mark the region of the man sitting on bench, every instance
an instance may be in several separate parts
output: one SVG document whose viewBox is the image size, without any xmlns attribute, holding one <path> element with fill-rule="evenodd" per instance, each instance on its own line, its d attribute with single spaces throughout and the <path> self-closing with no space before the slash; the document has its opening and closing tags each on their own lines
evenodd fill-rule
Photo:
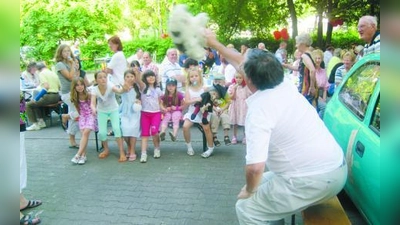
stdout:
<svg viewBox="0 0 400 225">
<path fill-rule="evenodd" d="M 53 72 L 47 68 L 43 62 L 39 62 L 36 66 L 39 72 L 39 76 L 40 84 L 41 88 L 45 88 L 47 92 L 37 101 L 33 100 L 26 104 L 26 111 L 29 121 L 32 125 L 25 129 L 29 131 L 39 130 L 47 126 L 46 125 L 43 119 L 45 115 L 42 115 L 41 107 L 57 103 L 60 99 L 59 91 L 60 89 L 60 82 L 58 76 Z"/>
<path fill-rule="evenodd" d="M 253 95 L 247 99 L 248 109 L 245 123 L 247 140 L 246 151 L 246 184 L 240 191 L 236 205 L 237 216 L 240 224 L 284 224 L 284 218 L 315 204 L 336 196 L 343 187 L 347 176 L 347 168 L 342 150 L 318 116 L 316 111 L 296 89 L 290 81 L 284 81 L 284 74 L 282 66 L 273 54 L 257 49 L 248 50 L 245 56 L 235 52 L 218 42 L 214 33 L 210 30 L 206 30 L 207 45 L 214 48 L 228 60 L 237 70 L 245 76 L 245 80 Z M 295 38 L 300 50 L 311 43 Z M 315 73 L 314 75 L 310 77 L 315 83 Z M 267 164 L 269 171 L 264 172 Z"/>
</svg>

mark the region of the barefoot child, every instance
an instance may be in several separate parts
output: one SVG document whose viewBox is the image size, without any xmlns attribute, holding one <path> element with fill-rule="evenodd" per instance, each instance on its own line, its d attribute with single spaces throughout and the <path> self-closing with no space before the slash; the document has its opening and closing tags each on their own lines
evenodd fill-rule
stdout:
<svg viewBox="0 0 400 225">
<path fill-rule="evenodd" d="M 124 85 L 129 89 L 126 93 L 121 94 L 121 104 L 119 110 L 120 114 L 122 135 L 128 147 L 128 153 L 127 157 L 130 162 L 136 160 L 135 146 L 137 139 L 140 135 L 140 124 L 141 104 L 140 100 L 141 96 L 138 85 L 137 86 L 136 81 L 140 76 L 138 69 L 128 69 L 124 74 Z"/>
<path fill-rule="evenodd" d="M 119 162 L 125 162 L 127 159 L 123 147 L 123 141 L 121 137 L 120 121 L 118 109 L 119 107 L 117 101 L 115 97 L 115 93 L 123 93 L 125 89 L 119 86 L 107 81 L 107 75 L 104 71 L 96 72 L 94 76 L 97 84 L 92 90 L 91 104 L 91 108 L 94 115 L 97 115 L 99 131 L 99 137 L 102 143 L 104 150 L 103 152 L 99 154 L 99 158 L 102 159 L 107 158 L 109 154 L 109 149 L 107 139 L 107 123 L 108 119 L 110 119 L 112 127 L 118 146 L 120 155 Z"/>
<path fill-rule="evenodd" d="M 145 70 L 142 75 L 142 78 L 139 84 L 142 91 L 141 96 L 142 105 L 141 118 L 141 135 L 142 141 L 141 150 L 141 154 L 140 163 L 147 163 L 147 154 L 148 140 L 150 136 L 152 136 L 154 147 L 154 158 L 160 158 L 160 146 L 159 131 L 161 120 L 161 98 L 162 92 L 160 88 L 156 86 L 157 82 L 156 76 L 154 72 L 150 70 Z"/>
<path fill-rule="evenodd" d="M 180 119 L 182 118 L 182 111 L 183 99 L 184 97 L 182 93 L 177 91 L 177 80 L 172 78 L 168 78 L 166 82 L 166 86 L 165 93 L 161 98 L 162 102 L 161 108 L 163 112 L 164 117 L 161 123 L 161 128 L 160 137 L 161 141 L 165 141 L 165 132 L 168 126 L 168 122 L 173 121 L 173 132 L 169 132 L 170 137 L 172 141 L 176 141 L 177 134 L 178 132 Z"/>
<path fill-rule="evenodd" d="M 90 106 L 91 102 L 91 96 L 88 92 L 83 78 L 77 78 L 72 81 L 71 86 L 70 98 L 72 103 L 74 104 L 76 109 L 79 114 L 79 127 L 82 136 L 81 139 L 78 152 L 76 154 L 71 160 L 74 164 L 81 164 L 79 165 L 85 164 L 87 159 L 86 154 L 86 149 L 88 141 L 89 136 L 91 131 L 97 131 L 97 119 L 93 114 Z"/>
<path fill-rule="evenodd" d="M 247 111 L 247 105 L 245 101 L 251 94 L 250 90 L 245 83 L 243 75 L 239 73 L 236 73 L 232 83 L 228 89 L 228 93 L 231 99 L 231 103 L 228 110 L 229 114 L 230 122 L 233 128 L 233 136 L 231 142 L 233 144 L 237 144 L 238 142 L 237 136 L 238 126 L 243 126 L 243 135 L 242 144 L 246 144 L 245 131 L 244 127 L 245 123 L 245 119 Z"/>
</svg>

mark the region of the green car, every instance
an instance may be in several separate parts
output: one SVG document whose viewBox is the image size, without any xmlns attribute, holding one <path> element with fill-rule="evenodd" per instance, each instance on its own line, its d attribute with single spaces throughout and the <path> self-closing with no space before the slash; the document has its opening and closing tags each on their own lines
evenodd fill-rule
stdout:
<svg viewBox="0 0 400 225">
<path fill-rule="evenodd" d="M 380 219 L 381 195 L 380 163 L 381 159 L 380 152 L 380 79 L 380 54 L 372 54 L 364 57 L 354 65 L 344 78 L 342 82 L 336 89 L 334 94 L 328 104 L 323 118 L 326 125 L 344 151 L 348 166 L 348 179 L 344 189 L 369 224 L 377 225 L 381 224 Z"/>
</svg>

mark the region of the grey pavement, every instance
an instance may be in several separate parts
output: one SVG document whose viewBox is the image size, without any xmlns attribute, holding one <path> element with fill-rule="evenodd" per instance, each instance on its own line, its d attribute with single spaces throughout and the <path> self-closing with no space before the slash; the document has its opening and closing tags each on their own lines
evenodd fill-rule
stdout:
<svg viewBox="0 0 400 225">
<path fill-rule="evenodd" d="M 37 131 L 26 131 L 26 146 L 28 169 L 28 182 L 27 187 L 24 191 L 25 196 L 30 199 L 41 199 L 44 204 L 31 210 L 34 214 L 41 211 L 40 216 L 44 225 L 53 225 L 130 224 L 197 225 L 238 224 L 235 211 L 236 196 L 244 184 L 245 148 L 242 144 L 217 147 L 213 156 L 207 159 L 201 158 L 202 140 L 201 134 L 196 128 L 192 128 L 192 144 L 196 152 L 196 156 L 187 156 L 181 130 L 177 142 L 172 142 L 168 139 L 161 144 L 161 159 L 151 158 L 153 149 L 150 141 L 150 148 L 148 162 L 142 165 L 139 161 L 119 163 L 117 145 L 111 136 L 109 141 L 111 153 L 107 159 L 99 159 L 95 147 L 94 133 L 92 133 L 87 149 L 88 162 L 84 165 L 74 165 L 69 161 L 76 154 L 76 149 L 70 149 L 67 135 L 62 129 L 58 121 L 50 127 Z M 301 216 L 297 213 L 296 224 L 302 224 Z M 135 152 L 139 153 L 140 146 L 138 141 Z M 219 136 L 221 143 L 223 138 L 222 129 Z M 286 218 L 286 224 L 290 224 L 290 218 Z"/>
</svg>

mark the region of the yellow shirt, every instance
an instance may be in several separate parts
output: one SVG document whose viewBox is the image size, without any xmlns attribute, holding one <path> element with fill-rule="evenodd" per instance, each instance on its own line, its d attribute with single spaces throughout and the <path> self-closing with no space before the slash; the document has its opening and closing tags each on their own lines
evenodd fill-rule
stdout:
<svg viewBox="0 0 400 225">
<path fill-rule="evenodd" d="M 44 88 L 43 84 L 47 82 L 49 86 L 49 89 L 46 91 L 49 93 L 58 93 L 60 89 L 61 85 L 61 84 L 58 77 L 56 73 L 53 72 L 46 68 L 45 68 L 39 73 L 40 85 L 43 89 Z"/>
</svg>

